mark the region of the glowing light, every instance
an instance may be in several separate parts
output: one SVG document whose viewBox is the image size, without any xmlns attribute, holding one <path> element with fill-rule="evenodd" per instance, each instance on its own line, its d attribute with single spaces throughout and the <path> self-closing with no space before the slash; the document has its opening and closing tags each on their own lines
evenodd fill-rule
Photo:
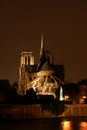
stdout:
<svg viewBox="0 0 87 130">
<path fill-rule="evenodd" d="M 71 121 L 63 121 L 61 124 L 62 130 L 72 130 L 72 126 Z"/>
<path fill-rule="evenodd" d="M 80 125 L 80 130 L 87 130 L 87 122 L 81 122 Z"/>
<path fill-rule="evenodd" d="M 67 96 L 66 94 L 64 97 L 65 100 L 68 100 L 69 98 L 68 94 Z"/>
<path fill-rule="evenodd" d="M 79 98 L 79 103 L 83 104 L 84 102 L 84 98 Z"/>
<path fill-rule="evenodd" d="M 60 101 L 63 101 L 63 90 L 61 85 L 60 88 Z"/>
<path fill-rule="evenodd" d="M 82 96 L 82 98 L 86 99 L 86 96 Z"/>
<path fill-rule="evenodd" d="M 36 87 L 33 87 L 33 90 L 36 91 Z"/>
</svg>

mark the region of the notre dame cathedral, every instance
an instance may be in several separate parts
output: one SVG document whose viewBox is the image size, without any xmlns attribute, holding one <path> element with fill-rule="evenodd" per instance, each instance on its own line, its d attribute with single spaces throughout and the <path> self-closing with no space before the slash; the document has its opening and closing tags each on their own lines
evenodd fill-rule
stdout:
<svg viewBox="0 0 87 130">
<path fill-rule="evenodd" d="M 60 85 L 64 83 L 64 66 L 62 65 L 55 65 L 53 62 L 53 54 L 52 56 L 51 52 L 47 51 L 44 49 L 43 40 L 43 35 L 41 38 L 40 58 L 40 60 L 38 64 L 35 64 L 34 62 L 34 58 L 36 57 L 34 57 L 32 52 L 21 52 L 20 64 L 19 69 L 19 77 L 18 90 L 18 94 L 21 95 L 26 95 L 27 90 L 30 90 L 28 89 L 33 88 L 34 92 L 35 90 L 37 95 L 39 94 L 46 95 L 53 95 L 55 98 L 55 89 L 59 87 Z"/>
</svg>

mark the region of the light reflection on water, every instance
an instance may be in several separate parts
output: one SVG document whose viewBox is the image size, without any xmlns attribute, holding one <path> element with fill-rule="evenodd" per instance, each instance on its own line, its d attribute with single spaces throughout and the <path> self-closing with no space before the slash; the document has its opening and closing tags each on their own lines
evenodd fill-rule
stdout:
<svg viewBox="0 0 87 130">
<path fill-rule="evenodd" d="M 84 121 L 81 117 L 81 119 L 77 118 L 67 119 L 69 120 L 65 119 L 59 120 L 58 118 L 56 119 L 43 119 L 35 120 L 23 121 L 19 121 L 5 122 L 1 123 L 0 121 L 0 130 L 87 130 L 87 117 Z"/>
<path fill-rule="evenodd" d="M 70 121 L 63 121 L 62 123 L 61 121 L 61 126 L 62 130 L 73 130 L 72 127 L 72 122 Z"/>
<path fill-rule="evenodd" d="M 87 122 L 80 122 L 79 127 L 80 125 L 80 129 L 78 130 L 87 130 Z"/>
<path fill-rule="evenodd" d="M 74 119 L 76 118 L 72 119 L 74 120 L 63 120 L 61 123 L 61 130 L 87 130 L 87 119 L 83 120 L 80 119 L 79 121 L 79 118 Z"/>
</svg>

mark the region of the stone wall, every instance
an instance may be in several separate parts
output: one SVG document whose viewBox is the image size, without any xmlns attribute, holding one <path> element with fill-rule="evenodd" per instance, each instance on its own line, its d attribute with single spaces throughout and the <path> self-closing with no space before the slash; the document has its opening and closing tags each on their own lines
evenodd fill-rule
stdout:
<svg viewBox="0 0 87 130">
<path fill-rule="evenodd" d="M 87 116 L 87 105 L 85 104 L 74 104 L 72 105 L 65 105 L 65 110 L 63 114 L 61 115 L 64 116 Z"/>
<path fill-rule="evenodd" d="M 40 104 L 36 104 L 34 105 L 0 105 L 0 119 L 11 119 L 9 120 L 14 119 L 18 120 L 22 119 L 20 120 L 25 119 L 35 119 L 46 118 L 61 117 L 65 117 L 80 116 L 87 116 L 87 106 L 86 104 L 82 104 L 68 105 L 66 103 L 65 107 L 65 111 L 61 114 L 63 115 L 60 115 L 56 116 L 47 111 L 42 111 L 41 106 Z"/>
</svg>

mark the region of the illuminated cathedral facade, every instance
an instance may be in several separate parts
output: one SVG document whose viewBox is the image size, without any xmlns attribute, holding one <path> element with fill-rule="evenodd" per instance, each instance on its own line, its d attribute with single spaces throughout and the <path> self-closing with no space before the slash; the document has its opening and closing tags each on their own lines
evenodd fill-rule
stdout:
<svg viewBox="0 0 87 130">
<path fill-rule="evenodd" d="M 64 83 L 64 66 L 62 65 L 55 65 L 53 62 L 53 56 L 50 51 L 46 51 L 44 48 L 43 41 L 43 35 L 41 38 L 40 58 L 40 62 L 37 64 L 34 63 L 34 60 L 35 58 L 32 52 L 21 52 L 20 62 L 19 71 L 19 77 L 18 90 L 18 94 L 21 95 L 26 95 L 26 92 L 30 89 L 32 88 L 36 93 L 37 95 L 41 94 L 39 95 L 54 95 L 52 96 L 56 97 L 55 92 L 55 91 L 60 85 Z"/>
</svg>

